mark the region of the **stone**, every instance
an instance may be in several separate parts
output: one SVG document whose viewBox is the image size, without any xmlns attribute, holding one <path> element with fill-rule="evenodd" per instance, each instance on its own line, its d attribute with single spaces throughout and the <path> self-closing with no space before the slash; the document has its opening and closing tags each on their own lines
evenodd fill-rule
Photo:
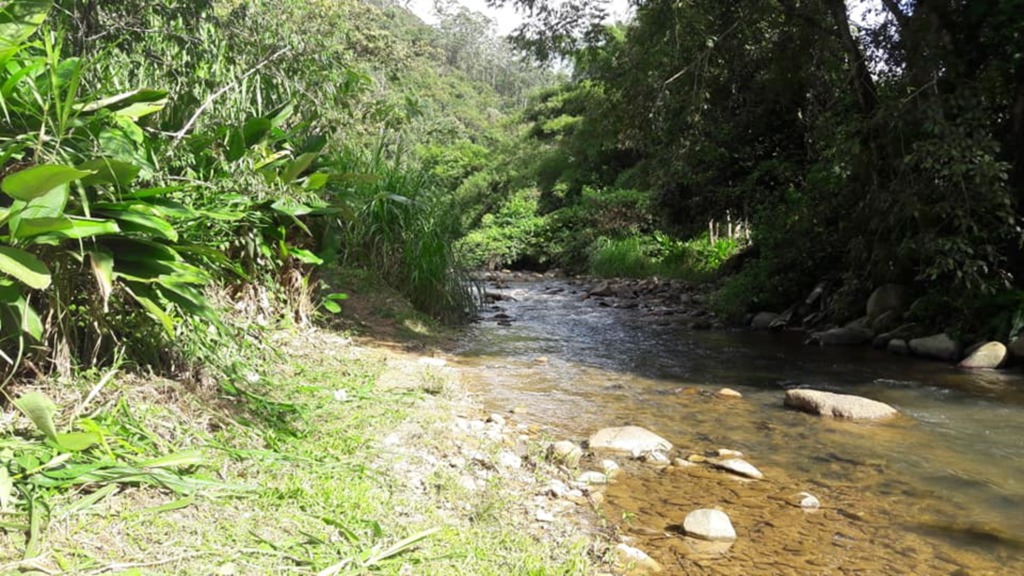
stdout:
<svg viewBox="0 0 1024 576">
<path fill-rule="evenodd" d="M 593 471 L 585 471 L 578 476 L 576 481 L 585 484 L 607 484 L 609 480 L 608 476 L 604 473 Z"/>
<path fill-rule="evenodd" d="M 629 575 L 634 576 L 645 574 L 661 573 L 664 569 L 645 552 L 621 542 L 613 550 L 615 560 L 614 562 L 615 566 Z"/>
<path fill-rule="evenodd" d="M 731 458 L 724 460 L 713 463 L 716 467 L 745 477 L 756 479 L 763 479 L 764 475 L 755 466 L 740 458 Z"/>
<path fill-rule="evenodd" d="M 595 297 L 603 297 L 612 296 L 614 293 L 614 289 L 608 282 L 604 282 L 592 290 L 587 293 L 588 296 Z"/>
<path fill-rule="evenodd" d="M 921 338 L 917 338 L 909 341 L 909 346 L 910 350 L 915 356 L 951 362 L 959 359 L 962 353 L 962 348 L 960 344 L 952 339 L 945 333 L 941 333 Z"/>
<path fill-rule="evenodd" d="M 555 516 L 551 512 L 544 510 L 537 510 L 535 514 L 536 520 L 540 522 L 550 523 L 555 521 Z"/>
<path fill-rule="evenodd" d="M 966 358 L 959 363 L 959 367 L 973 369 L 994 369 L 1000 367 L 1005 361 L 1007 357 L 1007 349 L 1005 345 L 999 342 L 987 342 L 975 348 Z"/>
<path fill-rule="evenodd" d="M 574 467 L 578 465 L 583 453 L 581 448 L 573 442 L 563 440 L 554 443 L 549 446 L 549 457 L 554 460 L 563 462 L 570 467 Z"/>
<path fill-rule="evenodd" d="M 741 458 L 745 455 L 741 451 L 730 449 L 721 448 L 717 450 L 718 457 L 728 458 Z"/>
<path fill-rule="evenodd" d="M 889 418 L 898 415 L 898 411 L 893 407 L 881 402 L 853 395 L 839 394 L 817 390 L 801 389 L 786 390 L 784 405 L 789 407 L 821 416 L 855 420 L 875 420 Z"/>
<path fill-rule="evenodd" d="M 821 346 L 854 346 L 864 344 L 872 340 L 873 335 L 869 330 L 855 326 L 847 326 L 824 331 L 812 333 L 808 339 L 808 343 L 816 343 Z"/>
<path fill-rule="evenodd" d="M 909 303 L 909 292 L 905 286 L 897 284 L 884 284 L 873 291 L 868 300 L 866 306 L 866 313 L 869 318 L 873 320 L 877 318 L 886 312 L 893 311 L 900 313 L 905 312 Z"/>
<path fill-rule="evenodd" d="M 766 330 L 770 329 L 773 323 L 779 318 L 779 314 L 771 312 L 759 312 L 752 318 L 750 325 L 751 329 L 756 330 Z"/>
<path fill-rule="evenodd" d="M 504 417 L 498 414 L 492 414 L 488 416 L 487 422 L 495 424 L 503 428 L 506 424 L 506 421 Z"/>
<path fill-rule="evenodd" d="M 503 451 L 498 455 L 498 466 L 509 469 L 519 469 L 522 465 L 522 458 L 513 452 Z"/>
<path fill-rule="evenodd" d="M 658 466 L 666 466 L 670 464 L 670 458 L 662 451 L 655 450 L 641 454 L 640 457 L 645 463 L 652 464 Z"/>
<path fill-rule="evenodd" d="M 801 492 L 797 494 L 798 506 L 806 510 L 814 510 L 819 509 L 821 505 L 819 499 L 807 492 Z"/>
<path fill-rule="evenodd" d="M 601 461 L 602 470 L 609 480 L 614 479 L 622 474 L 623 471 L 619 465 L 613 460 L 606 459 Z"/>
<path fill-rule="evenodd" d="M 892 339 L 887 343 L 886 348 L 890 354 L 901 355 L 910 355 L 910 349 L 906 340 L 902 339 Z"/>
<path fill-rule="evenodd" d="M 570 490 L 568 486 L 563 482 L 557 479 L 552 479 L 546 486 L 543 493 L 554 498 L 563 498 L 567 496 Z"/>
<path fill-rule="evenodd" d="M 673 446 L 670 442 L 650 431 L 638 426 L 627 426 L 601 429 L 589 438 L 589 447 L 593 450 L 604 450 L 623 453 L 646 452 L 661 450 L 666 452 L 671 450 Z"/>
<path fill-rule="evenodd" d="M 733 389 L 729 388 L 723 388 L 718 390 L 716 394 L 721 397 L 728 398 L 741 398 L 743 397 L 741 393 Z"/>
<path fill-rule="evenodd" d="M 883 333 L 898 327 L 903 314 L 895 310 L 888 310 L 871 320 L 870 327 L 875 333 Z"/>
<path fill-rule="evenodd" d="M 736 540 L 737 536 L 734 528 L 728 515 L 722 511 L 710 509 L 700 509 L 689 513 L 684 520 L 683 527 L 686 535 L 693 537 L 711 541 L 731 541 Z"/>
</svg>

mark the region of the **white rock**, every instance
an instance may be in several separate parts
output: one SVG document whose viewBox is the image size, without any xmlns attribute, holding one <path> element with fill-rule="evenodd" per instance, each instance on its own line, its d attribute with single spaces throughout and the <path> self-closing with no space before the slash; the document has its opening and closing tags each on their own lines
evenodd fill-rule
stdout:
<svg viewBox="0 0 1024 576">
<path fill-rule="evenodd" d="M 592 435 L 589 440 L 589 445 L 592 450 L 606 450 L 616 452 L 633 453 L 634 451 L 647 452 L 657 450 L 668 451 L 672 450 L 672 443 L 650 431 L 638 426 L 627 426 L 625 427 L 605 428 Z"/>
<path fill-rule="evenodd" d="M 741 393 L 733 389 L 729 388 L 723 388 L 717 391 L 717 395 L 721 397 L 730 398 L 741 398 L 743 397 Z"/>
<path fill-rule="evenodd" d="M 991 369 L 1000 368 L 1007 358 L 1008 354 L 1006 346 L 1000 342 L 987 342 L 971 350 L 966 358 L 959 363 L 959 366 L 963 368 L 980 369 Z"/>
<path fill-rule="evenodd" d="M 538 521 L 543 522 L 555 522 L 555 517 L 552 513 L 545 510 L 537 510 L 535 517 Z"/>
<path fill-rule="evenodd" d="M 477 490 L 478 486 L 476 480 L 473 476 L 467 474 L 459 477 L 457 481 L 457 485 L 464 490 L 471 491 Z"/>
<path fill-rule="evenodd" d="M 563 482 L 553 478 L 547 485 L 545 489 L 545 493 L 556 498 L 564 498 L 570 491 L 567 485 Z"/>
<path fill-rule="evenodd" d="M 595 471 L 585 471 L 578 476 L 576 480 L 581 483 L 588 484 L 607 484 L 609 479 L 607 475 L 603 473 Z"/>
<path fill-rule="evenodd" d="M 736 474 L 755 479 L 763 479 L 764 475 L 756 467 L 744 460 L 739 458 L 731 458 L 713 463 L 717 467 L 732 472 Z"/>
<path fill-rule="evenodd" d="M 662 567 L 646 553 L 624 543 L 620 543 L 614 548 L 615 564 L 618 568 L 625 571 L 629 574 L 649 574 L 662 572 Z"/>
<path fill-rule="evenodd" d="M 714 541 L 731 541 L 737 538 L 735 530 L 727 514 L 719 510 L 705 509 L 699 509 L 688 514 L 684 520 L 683 527 L 686 534 L 693 537 Z"/>
<path fill-rule="evenodd" d="M 663 452 L 659 450 L 654 450 L 644 454 L 642 458 L 644 462 L 656 465 L 667 465 L 671 462 L 668 456 Z"/>
<path fill-rule="evenodd" d="M 621 475 L 623 471 L 619 465 L 614 460 L 606 459 L 601 461 L 602 472 L 607 476 L 609 480 L 613 479 Z"/>
<path fill-rule="evenodd" d="M 582 449 L 574 443 L 569 441 L 558 441 L 550 445 L 549 450 L 550 457 L 556 461 L 561 461 L 571 467 L 577 466 L 582 455 Z"/>
<path fill-rule="evenodd" d="M 839 394 L 822 391 L 805 389 L 787 389 L 784 402 L 785 406 L 822 416 L 856 420 L 871 420 L 889 418 L 898 415 L 898 411 L 893 407 L 881 402 L 853 395 Z"/>
<path fill-rule="evenodd" d="M 496 424 L 499 426 L 503 427 L 506 425 L 506 421 L 504 417 L 499 414 L 491 414 L 488 418 L 487 422 Z"/>
<path fill-rule="evenodd" d="M 498 465 L 505 468 L 514 469 L 519 469 L 522 465 L 522 459 L 517 454 L 507 451 L 502 451 L 498 457 Z"/>
<path fill-rule="evenodd" d="M 811 494 L 807 492 L 801 492 L 797 495 L 800 497 L 799 506 L 805 509 L 817 509 L 821 506 L 820 502 L 816 497 Z"/>
<path fill-rule="evenodd" d="M 718 456 L 725 457 L 741 458 L 745 455 L 740 451 L 730 449 L 720 448 L 717 452 Z"/>
</svg>

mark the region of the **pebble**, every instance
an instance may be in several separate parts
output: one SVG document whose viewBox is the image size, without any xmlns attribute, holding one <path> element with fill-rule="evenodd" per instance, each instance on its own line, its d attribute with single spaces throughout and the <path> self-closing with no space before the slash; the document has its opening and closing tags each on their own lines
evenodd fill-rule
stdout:
<svg viewBox="0 0 1024 576">
<path fill-rule="evenodd" d="M 555 517 L 552 513 L 545 510 L 538 510 L 536 513 L 536 519 L 541 522 L 555 522 Z"/>
<path fill-rule="evenodd" d="M 503 427 L 506 425 L 506 421 L 504 417 L 498 414 L 492 414 L 488 417 L 487 422 L 496 424 L 499 426 Z"/>
<path fill-rule="evenodd" d="M 741 398 L 743 397 L 741 393 L 733 389 L 729 388 L 721 388 L 717 393 L 718 396 L 725 398 Z"/>
<path fill-rule="evenodd" d="M 732 472 L 736 474 L 755 479 L 764 479 L 764 474 L 751 464 L 739 458 L 733 458 L 713 463 L 717 467 Z"/>
<path fill-rule="evenodd" d="M 621 468 L 614 460 L 606 459 L 601 461 L 602 470 L 609 480 L 616 478 L 623 473 Z"/>
<path fill-rule="evenodd" d="M 476 480 L 473 476 L 467 474 L 459 477 L 457 481 L 457 485 L 464 490 L 471 491 L 476 491 L 478 486 Z"/>
<path fill-rule="evenodd" d="M 522 465 L 522 459 L 514 453 L 506 451 L 502 451 L 498 457 L 498 464 L 502 467 L 512 469 L 519 469 Z"/>
<path fill-rule="evenodd" d="M 620 543 L 614 548 L 615 562 L 616 566 L 626 571 L 627 574 L 649 574 L 662 572 L 662 567 L 646 553 L 624 543 Z"/>
<path fill-rule="evenodd" d="M 687 535 L 706 540 L 717 541 L 731 541 L 737 538 L 735 530 L 727 514 L 719 510 L 707 509 L 699 509 L 689 513 L 684 520 L 683 527 Z"/>
<path fill-rule="evenodd" d="M 578 465 L 583 452 L 579 446 L 572 442 L 563 440 L 554 443 L 550 445 L 549 450 L 550 457 L 557 461 L 561 461 L 572 468 Z"/>
<path fill-rule="evenodd" d="M 741 458 L 745 455 L 740 451 L 729 449 L 721 448 L 717 450 L 717 455 L 720 457 L 724 457 Z"/>
<path fill-rule="evenodd" d="M 799 506 L 804 509 L 811 510 L 815 510 L 821 507 L 820 501 L 813 495 L 807 492 L 800 492 L 797 496 L 800 497 Z"/>
</svg>

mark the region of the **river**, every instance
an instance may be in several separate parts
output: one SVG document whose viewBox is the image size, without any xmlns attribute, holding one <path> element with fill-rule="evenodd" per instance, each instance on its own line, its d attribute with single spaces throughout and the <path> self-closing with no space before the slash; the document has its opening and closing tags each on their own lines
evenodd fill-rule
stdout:
<svg viewBox="0 0 1024 576">
<path fill-rule="evenodd" d="M 646 427 L 675 443 L 675 456 L 700 455 L 724 448 L 742 451 L 767 477 L 761 481 L 745 481 L 702 466 L 664 469 L 626 463 L 628 475 L 610 486 L 600 513 L 674 574 L 1024 574 L 1024 380 L 1018 372 L 965 372 L 946 365 L 898 357 L 865 348 L 804 347 L 801 335 L 757 333 L 743 330 L 693 331 L 671 317 L 647 316 L 638 310 L 608 307 L 593 299 L 582 300 L 575 285 L 553 281 L 513 284 L 503 292 L 516 298 L 497 304 L 512 322 L 505 327 L 488 318 L 500 310 L 491 309 L 463 340 L 458 356 L 471 388 L 487 407 L 500 412 L 520 407 L 518 418 L 545 427 L 554 438 L 584 439 L 600 428 L 630 424 Z M 783 408 L 784 389 L 798 386 L 862 395 L 891 404 L 903 414 L 897 421 L 879 424 L 832 421 Z M 729 513 L 739 537 L 730 549 L 708 551 L 677 530 L 688 510 L 717 507 Z M 792 505 L 795 493 L 809 491 L 821 500 L 821 510 L 811 512 Z M 726 399 L 713 393 L 724 386 L 742 392 L 743 399 Z"/>
</svg>

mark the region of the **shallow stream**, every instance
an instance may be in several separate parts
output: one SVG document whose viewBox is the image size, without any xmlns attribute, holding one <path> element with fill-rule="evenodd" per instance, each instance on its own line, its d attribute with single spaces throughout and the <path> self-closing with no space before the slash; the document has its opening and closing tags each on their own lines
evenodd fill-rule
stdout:
<svg viewBox="0 0 1024 576">
<path fill-rule="evenodd" d="M 517 299 L 497 303 L 512 320 L 508 327 L 486 318 L 465 337 L 459 356 L 471 388 L 492 411 L 524 410 L 518 418 L 549 428 L 554 435 L 579 440 L 604 427 L 632 424 L 646 427 L 676 444 L 674 455 L 703 454 L 722 448 L 739 450 L 767 476 L 764 481 L 747 481 L 701 466 L 658 470 L 648 465 L 631 465 L 625 478 L 609 487 L 602 514 L 674 574 L 1024 574 L 1024 376 L 1010 372 L 966 372 L 944 365 L 891 356 L 869 349 L 831 349 L 803 346 L 799 335 L 723 330 L 695 332 L 669 316 L 648 316 L 640 311 L 601 306 L 597 300 L 581 300 L 573 285 L 554 282 L 514 284 L 502 292 Z M 795 385 L 868 396 L 896 406 L 904 416 L 893 423 L 871 424 L 830 421 L 783 408 L 784 389 Z M 680 535 L 678 527 L 689 510 L 716 507 L 729 513 L 739 538 L 728 550 L 709 550 Z M 822 509 L 809 513 L 792 504 L 795 493 L 810 491 L 822 502 Z M 743 399 L 726 399 L 713 393 L 724 386 L 742 392 Z"/>
</svg>

